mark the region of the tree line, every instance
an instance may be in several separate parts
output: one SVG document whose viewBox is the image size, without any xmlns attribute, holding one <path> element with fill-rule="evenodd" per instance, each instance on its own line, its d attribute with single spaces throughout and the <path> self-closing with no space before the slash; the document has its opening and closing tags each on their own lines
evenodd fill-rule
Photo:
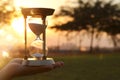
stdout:
<svg viewBox="0 0 120 80">
<path fill-rule="evenodd" d="M 111 35 L 114 45 L 114 47 L 117 47 L 117 41 L 119 41 L 117 37 L 115 36 L 118 34 L 120 34 L 120 6 L 119 8 L 120 3 L 114 4 L 113 3 L 114 0 L 110 0 L 110 1 L 106 3 L 100 0 L 98 0 L 92 4 L 89 2 L 91 1 L 89 1 L 85 3 L 83 0 L 80 0 L 78 1 L 79 5 L 78 7 L 73 8 L 69 6 L 62 6 L 59 12 L 60 13 L 58 13 L 54 15 L 54 19 L 56 19 L 61 16 L 68 16 L 73 18 L 73 20 L 61 25 L 57 24 L 56 24 L 50 28 L 54 28 L 58 30 L 65 31 L 63 30 L 71 32 L 74 31 L 78 31 L 78 32 L 84 29 L 91 33 L 91 44 L 90 49 L 91 53 L 93 50 L 93 46 L 94 38 L 93 40 L 95 32 L 97 32 L 96 38 L 99 34 L 100 35 L 101 32 L 105 32 L 109 34 L 110 35 Z"/>
</svg>

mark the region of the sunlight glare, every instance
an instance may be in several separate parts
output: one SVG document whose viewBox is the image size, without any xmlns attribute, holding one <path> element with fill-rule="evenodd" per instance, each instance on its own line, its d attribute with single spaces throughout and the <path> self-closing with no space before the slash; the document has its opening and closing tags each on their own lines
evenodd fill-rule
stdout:
<svg viewBox="0 0 120 80">
<path fill-rule="evenodd" d="M 12 22 L 12 26 L 15 31 L 19 34 L 22 35 L 20 34 L 24 34 L 24 18 L 22 17 L 18 17 L 20 18 L 15 18 Z M 31 32 L 30 28 L 27 26 L 27 32 Z"/>
<path fill-rule="evenodd" d="M 59 0 L 14 0 L 14 4 L 17 8 L 24 7 L 38 7 L 51 8 L 57 9 L 57 8 L 61 6 L 59 5 L 61 5 L 66 1 L 62 0 L 57 1 Z"/>
<path fill-rule="evenodd" d="M 51 5 L 51 0 L 14 0 L 14 3 L 16 7 L 45 7 L 54 8 L 52 7 L 53 5 L 52 3 Z M 56 0 L 52 0 L 52 2 L 54 1 Z M 26 5 L 26 3 L 27 3 L 27 4 Z"/>
<path fill-rule="evenodd" d="M 84 47 L 82 47 L 81 46 L 80 51 L 86 51 L 88 50 Z"/>
<path fill-rule="evenodd" d="M 20 33 L 18 34 L 24 33 L 24 21 L 23 17 L 19 18 L 15 18 L 12 23 L 12 26 L 16 32 Z"/>
<path fill-rule="evenodd" d="M 9 53 L 5 51 L 4 52 L 3 50 L 2 55 L 4 58 L 8 58 L 9 57 Z"/>
</svg>

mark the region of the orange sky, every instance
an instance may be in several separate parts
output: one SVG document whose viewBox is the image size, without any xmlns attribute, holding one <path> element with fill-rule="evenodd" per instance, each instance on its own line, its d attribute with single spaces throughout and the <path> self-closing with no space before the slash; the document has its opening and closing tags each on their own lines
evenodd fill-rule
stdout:
<svg viewBox="0 0 120 80">
<path fill-rule="evenodd" d="M 18 7 L 22 6 L 25 7 L 40 7 L 49 8 L 53 8 L 57 10 L 57 8 L 58 8 L 63 4 L 68 4 L 63 2 L 67 1 L 65 0 L 15 0 L 15 5 Z M 56 33 L 55 31 L 47 29 L 47 44 L 48 46 L 55 45 L 59 45 L 57 44 L 61 45 L 65 45 L 63 44 L 67 45 L 65 47 L 69 45 L 71 45 L 71 43 L 74 43 L 76 45 L 80 45 L 78 44 L 79 42 L 79 38 L 77 41 L 77 38 L 74 39 L 70 42 L 69 42 L 65 39 L 67 38 L 61 35 L 62 34 L 63 34 L 63 32 L 61 33 Z M 86 46 L 86 43 L 88 46 L 90 42 L 88 38 L 87 38 L 83 41 L 82 45 Z M 101 42 L 103 42 L 107 41 L 104 39 L 105 40 Z M 102 46 L 107 46 L 103 44 Z M 118 0 L 113 0 L 116 1 L 120 1 Z M 70 1 L 74 1 L 76 0 L 72 0 Z M 77 36 L 78 38 L 80 37 L 78 36 Z M 88 0 L 83 0 L 86 1 Z M 106 1 L 108 0 L 104 0 Z M 61 43 L 58 43 L 59 42 Z M 111 46 L 112 48 L 112 45 Z"/>
<path fill-rule="evenodd" d="M 18 6 L 31 7 L 41 7 L 54 8 L 56 9 L 57 8 L 62 4 L 63 4 L 64 0 L 13 0 L 15 1 L 15 5 Z"/>
<path fill-rule="evenodd" d="M 23 18 L 18 18 L 20 19 L 15 19 L 13 22 L 12 26 L 14 27 L 10 28 L 12 27 L 6 27 L 9 25 L 6 25 L 0 29 L 0 50 L 1 48 L 0 53 L 3 49 L 3 53 L 7 54 L 6 53 L 6 51 L 10 51 L 12 49 L 16 49 L 16 46 L 23 44 L 24 44 L 24 36 L 23 38 L 24 34 L 24 26 L 22 25 L 25 25 L 20 23 L 23 23 Z M 80 36 L 81 34 L 74 35 L 76 36 L 70 39 L 68 41 L 65 35 L 63 35 L 67 32 L 56 32 L 53 30 L 51 30 L 47 28 L 47 38 L 46 36 L 47 40 L 47 46 L 55 46 L 60 45 L 61 47 L 61 49 L 79 49 L 79 46 L 81 45 L 84 47 L 80 48 L 85 50 L 85 47 L 90 45 L 90 37 L 87 36 L 89 35 L 84 36 Z M 14 0 L 16 7 L 17 8 L 21 6 L 26 7 L 40 7 L 49 8 L 53 8 L 57 11 L 59 7 L 63 4 L 73 6 L 71 5 L 70 4 L 65 2 L 66 0 Z M 105 47 L 113 47 L 112 41 L 111 41 L 109 36 L 108 35 L 104 35 L 103 34 L 102 39 L 99 43 L 99 46 L 104 48 Z M 30 34 L 31 35 L 33 36 L 27 39 L 33 41 L 35 37 L 35 35 L 31 32 L 28 36 L 28 38 Z M 120 0 L 114 0 L 115 4 L 116 3 L 120 2 Z M 96 43 L 98 44 L 96 40 L 94 40 L 94 45 L 95 47 Z M 61 20 L 65 21 L 69 18 L 65 17 L 67 18 L 65 18 Z M 80 44 L 80 40 L 82 37 L 82 43 Z M 71 34 L 72 35 L 76 34 L 76 32 Z M 73 2 L 77 0 L 75 0 L 70 0 L 72 1 Z M 107 1 L 109 0 L 105 0 L 103 1 Z M 50 22 L 49 20 L 48 24 Z M 88 0 L 83 0 L 86 1 Z M 71 1 L 69 0 L 68 1 Z"/>
</svg>

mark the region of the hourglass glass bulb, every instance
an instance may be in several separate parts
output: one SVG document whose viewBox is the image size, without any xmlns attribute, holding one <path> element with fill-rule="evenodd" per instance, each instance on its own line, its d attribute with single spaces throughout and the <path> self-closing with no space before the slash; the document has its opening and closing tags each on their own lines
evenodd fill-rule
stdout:
<svg viewBox="0 0 120 80">
<path fill-rule="evenodd" d="M 35 35 L 39 35 L 44 32 L 44 31 L 46 27 L 45 25 L 36 23 L 29 23 L 29 26 L 32 31 Z"/>
<path fill-rule="evenodd" d="M 33 41 L 30 46 L 30 54 L 31 56 L 36 58 L 37 59 L 42 60 L 40 59 L 44 58 L 42 57 L 47 55 L 44 55 L 43 46 L 43 41 L 38 37 L 39 38 L 35 38 L 37 39 Z M 46 47 L 46 53 L 48 49 Z"/>
</svg>

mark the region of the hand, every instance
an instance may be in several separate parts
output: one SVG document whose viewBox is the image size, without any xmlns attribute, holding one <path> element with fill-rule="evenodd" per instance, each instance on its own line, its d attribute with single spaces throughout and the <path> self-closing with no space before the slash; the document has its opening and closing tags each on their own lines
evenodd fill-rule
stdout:
<svg viewBox="0 0 120 80">
<path fill-rule="evenodd" d="M 0 80 L 9 80 L 15 77 L 20 76 L 31 75 L 37 73 L 41 73 L 50 71 L 56 68 L 62 67 L 64 63 L 62 62 L 57 62 L 54 64 L 50 65 L 38 66 L 39 67 L 26 66 L 22 65 L 22 62 L 23 60 L 19 58 L 15 58 L 17 59 L 14 59 L 5 66 L 0 72 Z"/>
</svg>

